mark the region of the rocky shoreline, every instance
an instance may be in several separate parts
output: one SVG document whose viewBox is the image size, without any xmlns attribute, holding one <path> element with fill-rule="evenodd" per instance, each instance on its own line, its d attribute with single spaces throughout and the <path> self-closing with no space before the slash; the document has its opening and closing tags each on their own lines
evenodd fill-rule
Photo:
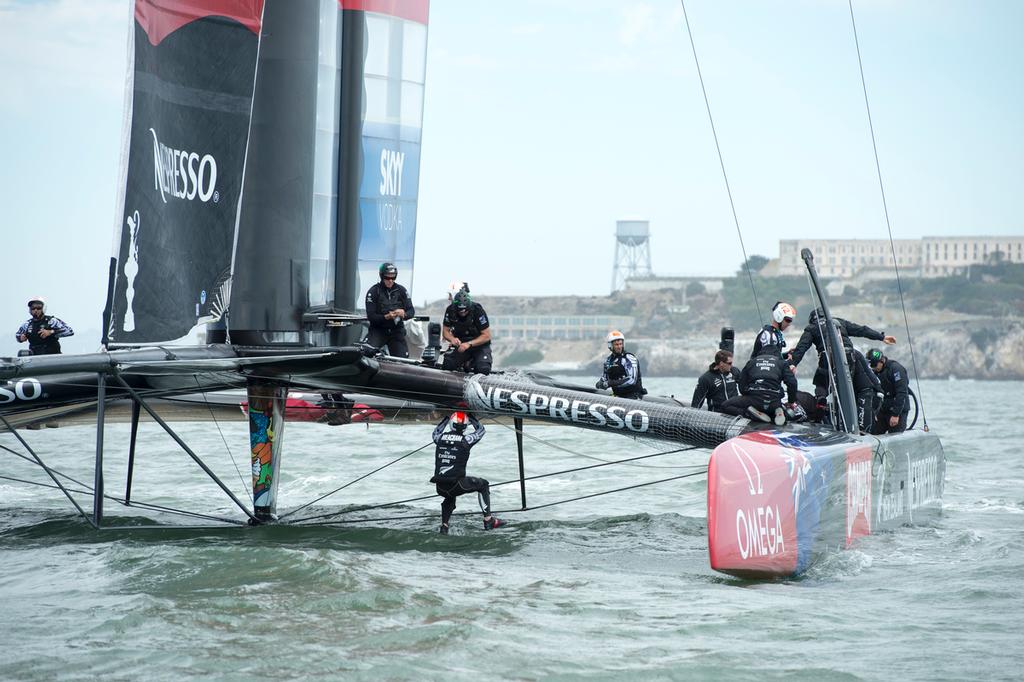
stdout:
<svg viewBox="0 0 1024 682">
<path fill-rule="evenodd" d="M 945 379 L 1024 380 L 1024 320 L 979 318 L 929 325 L 914 334 L 914 350 L 921 379 Z M 631 338 L 626 346 L 640 358 L 645 376 L 696 376 L 706 371 L 718 346 L 718 335 L 703 333 L 672 339 Z M 593 341 L 514 341 L 498 340 L 493 344 L 496 369 L 508 367 L 507 359 L 522 351 L 537 350 L 543 354 L 543 359 L 528 368 L 550 373 L 598 375 L 607 352 L 603 344 Z M 887 355 L 900 361 L 913 372 L 913 362 L 905 336 L 896 332 L 898 344 L 886 349 Z M 743 359 L 748 356 L 756 330 L 737 330 L 737 357 Z M 801 364 L 799 374 L 809 380 L 814 364 L 812 359 Z M 855 339 L 857 347 L 863 350 L 878 344 L 864 339 Z M 800 335 L 796 333 L 787 335 L 790 347 L 794 346 Z"/>
</svg>

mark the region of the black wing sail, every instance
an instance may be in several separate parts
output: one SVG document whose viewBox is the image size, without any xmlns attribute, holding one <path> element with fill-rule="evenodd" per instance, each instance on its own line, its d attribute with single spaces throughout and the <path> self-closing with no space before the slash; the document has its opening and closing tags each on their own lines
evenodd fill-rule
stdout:
<svg viewBox="0 0 1024 682">
<path fill-rule="evenodd" d="M 112 303 L 106 342 L 111 346 L 157 343 L 183 339 L 200 323 L 217 319 L 226 307 L 235 227 L 247 143 L 263 4 L 263 0 L 135 0 L 129 81 L 130 112 L 127 119 L 123 194 L 119 224 L 115 237 L 116 261 L 108 299 Z"/>
</svg>

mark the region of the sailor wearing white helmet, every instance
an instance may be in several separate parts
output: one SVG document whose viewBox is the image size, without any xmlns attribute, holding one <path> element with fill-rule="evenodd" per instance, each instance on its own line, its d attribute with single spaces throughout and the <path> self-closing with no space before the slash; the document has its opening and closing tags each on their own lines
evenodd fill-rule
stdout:
<svg viewBox="0 0 1024 682">
<path fill-rule="evenodd" d="M 596 382 L 596 388 L 600 389 L 611 388 L 614 396 L 639 400 L 647 393 L 642 384 L 642 376 L 639 360 L 631 353 L 626 352 L 624 347 L 625 338 L 622 332 L 616 330 L 609 333 L 606 340 L 608 348 L 611 352 L 604 362 L 602 377 Z"/>
</svg>

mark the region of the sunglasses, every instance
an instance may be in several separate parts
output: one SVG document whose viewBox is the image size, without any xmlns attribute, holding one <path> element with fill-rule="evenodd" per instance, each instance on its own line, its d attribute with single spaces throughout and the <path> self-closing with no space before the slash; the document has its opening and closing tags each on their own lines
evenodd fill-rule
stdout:
<svg viewBox="0 0 1024 682">
<path fill-rule="evenodd" d="M 41 310 L 44 308 L 41 306 L 30 306 L 30 310 Z"/>
<path fill-rule="evenodd" d="M 385 276 L 383 279 L 386 281 L 395 281 L 396 279 L 396 277 L 390 276 L 392 277 Z"/>
<path fill-rule="evenodd" d="M 721 365 L 722 364 L 731 365 L 733 364 L 733 361 L 729 360 L 727 361 L 722 361 Z"/>
</svg>

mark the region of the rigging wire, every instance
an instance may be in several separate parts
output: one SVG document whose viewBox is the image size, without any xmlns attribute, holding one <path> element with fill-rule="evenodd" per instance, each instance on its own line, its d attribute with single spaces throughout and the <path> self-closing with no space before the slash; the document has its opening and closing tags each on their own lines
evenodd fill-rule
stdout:
<svg viewBox="0 0 1024 682">
<path fill-rule="evenodd" d="M 606 466 L 631 462 L 640 459 L 645 459 L 697 449 L 697 445 L 688 447 L 611 461 L 525 477 L 521 480 L 526 481 L 534 480 Z M 437 498 L 436 494 L 422 496 L 384 503 L 325 513 L 296 520 L 295 523 L 299 523 L 359 512 L 397 506 L 412 502 L 427 500 Z M 708 471 L 706 465 L 693 465 L 684 468 L 696 469 L 697 470 L 686 474 L 681 477 L 704 474 Z M 497 487 L 519 483 L 521 479 L 515 478 L 489 485 L 492 489 Z M 674 480 L 679 477 L 674 477 L 666 480 Z"/>
<path fill-rule="evenodd" d="M 577 501 L 654 485 L 705 474 L 705 469 L 665 478 L 649 481 L 613 489 L 565 499 L 530 507 L 492 510 L 492 514 L 501 514 L 506 515 L 536 510 Z M 360 519 L 350 519 L 331 521 L 326 521 L 321 525 L 343 525 L 384 521 L 411 520 L 429 518 L 433 518 L 437 516 L 436 512 L 428 514 L 416 514 Z M 452 516 L 465 516 L 476 515 L 480 512 L 457 512 Z"/>
<path fill-rule="evenodd" d="M 226 450 L 238 475 L 243 488 L 247 493 L 251 504 L 255 504 L 252 495 L 251 485 L 247 484 L 236 462 L 231 449 L 228 443 L 217 419 L 212 406 L 209 402 L 207 396 L 207 391 L 203 390 L 200 383 L 197 375 L 193 375 L 194 380 L 206 406 L 217 429 Z"/>
<path fill-rule="evenodd" d="M 749 267 L 749 262 L 726 170 L 722 153 L 705 86 L 685 5 L 685 0 L 680 0 L 690 44 L 693 54 L 697 72 L 703 95 L 710 124 L 712 131 L 732 213 L 744 260 L 744 265 L 750 284 L 760 323 L 764 325 L 764 321 L 752 274 Z"/>
<path fill-rule="evenodd" d="M 610 461 L 594 456 L 585 454 L 560 445 L 550 440 L 544 439 L 535 435 L 526 433 L 525 429 L 521 430 L 517 429 L 513 426 L 501 423 L 496 416 L 488 416 L 489 420 L 501 427 L 517 432 L 534 441 L 555 449 L 583 458 L 606 463 L 614 463 L 625 462 L 629 460 Z M 646 465 L 630 465 L 645 468 L 665 468 L 676 469 L 689 467 Z M 668 454 L 686 451 L 696 448 L 693 446 L 655 454 Z M 632 459 L 641 459 L 641 457 Z"/>
<path fill-rule="evenodd" d="M 337 488 L 278 517 L 280 520 L 292 515 L 364 479 L 423 450 L 434 443 L 431 441 L 367 473 L 352 480 Z"/>
<path fill-rule="evenodd" d="M 904 298 L 898 262 L 895 249 L 891 225 L 877 147 L 866 84 L 852 0 L 848 0 L 849 8 L 864 99 L 882 202 L 894 265 L 898 289 L 907 335 L 920 401 L 923 424 L 923 429 L 926 433 L 929 429 L 924 408 L 923 393 L 921 389 L 919 373 Z"/>
</svg>

